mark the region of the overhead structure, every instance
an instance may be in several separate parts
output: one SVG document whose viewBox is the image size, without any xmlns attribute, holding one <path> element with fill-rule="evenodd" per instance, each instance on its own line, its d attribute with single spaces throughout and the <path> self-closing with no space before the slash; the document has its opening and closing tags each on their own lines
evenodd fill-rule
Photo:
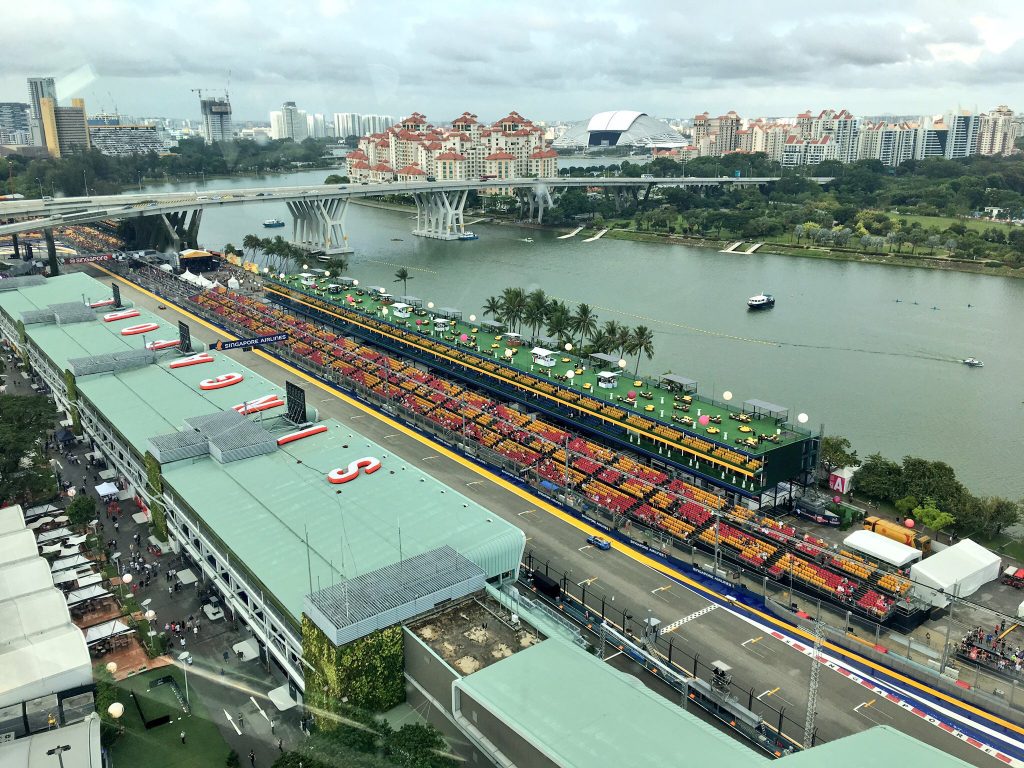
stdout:
<svg viewBox="0 0 1024 768">
<path fill-rule="evenodd" d="M 292 240 L 294 244 L 313 252 L 321 252 L 327 256 L 352 253 L 345 230 L 345 221 L 350 200 L 346 198 L 318 198 L 290 200 L 286 204 L 293 218 Z"/>
<path fill-rule="evenodd" d="M 617 147 L 654 148 L 674 148 L 686 146 L 684 138 L 667 123 L 643 112 L 627 110 L 615 110 L 595 114 L 588 120 L 575 123 L 560 137 L 552 143 L 555 149 L 579 149 Z"/>
<path fill-rule="evenodd" d="M 465 230 L 463 211 L 468 194 L 468 190 L 455 191 L 450 194 L 443 190 L 433 192 L 419 192 L 412 194 L 417 208 L 416 226 L 412 233 L 417 236 L 443 240 L 454 240 L 467 239 L 472 235 Z"/>
<path fill-rule="evenodd" d="M 950 603 L 949 597 L 960 598 L 969 596 L 983 585 L 1000 577 L 1001 557 L 968 539 L 963 539 L 952 546 L 912 566 L 910 574 L 914 595 L 938 607 L 944 607 Z"/>
</svg>

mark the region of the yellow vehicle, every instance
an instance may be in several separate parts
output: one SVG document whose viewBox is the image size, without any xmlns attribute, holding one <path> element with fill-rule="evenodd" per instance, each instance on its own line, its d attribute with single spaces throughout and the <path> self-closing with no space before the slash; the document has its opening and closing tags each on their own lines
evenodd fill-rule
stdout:
<svg viewBox="0 0 1024 768">
<path fill-rule="evenodd" d="M 916 548 L 926 555 L 930 553 L 931 547 L 931 541 L 929 536 L 921 534 L 894 521 L 888 521 L 876 516 L 869 516 L 864 519 L 862 528 L 869 530 L 906 545 Z"/>
</svg>

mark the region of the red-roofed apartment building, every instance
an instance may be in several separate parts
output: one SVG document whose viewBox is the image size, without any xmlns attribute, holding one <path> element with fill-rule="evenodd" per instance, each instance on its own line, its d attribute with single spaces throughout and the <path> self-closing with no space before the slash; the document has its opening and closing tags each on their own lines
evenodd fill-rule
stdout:
<svg viewBox="0 0 1024 768">
<path fill-rule="evenodd" d="M 358 150 L 350 154 L 349 176 L 354 181 L 412 180 L 432 176 L 440 180 L 470 180 L 485 176 L 497 179 L 527 177 L 557 177 L 557 153 L 545 146 L 543 129 L 513 110 L 507 115 L 489 125 L 480 122 L 476 115 L 466 112 L 454 119 L 449 126 L 437 127 L 428 123 L 425 115 L 414 113 L 383 133 L 364 136 L 359 140 Z"/>
</svg>

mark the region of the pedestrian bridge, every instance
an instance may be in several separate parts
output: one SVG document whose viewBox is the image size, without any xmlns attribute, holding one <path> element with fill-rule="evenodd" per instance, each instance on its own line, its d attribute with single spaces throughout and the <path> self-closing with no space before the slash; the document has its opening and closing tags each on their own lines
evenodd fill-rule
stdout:
<svg viewBox="0 0 1024 768">
<path fill-rule="evenodd" d="M 610 190 L 620 199 L 622 195 L 647 196 L 657 185 L 701 189 L 717 186 L 762 186 L 777 181 L 779 177 L 561 177 L 478 180 L 353 183 L 337 185 L 315 185 L 161 193 L 137 193 L 105 196 L 34 199 L 0 203 L 0 232 L 2 236 L 111 219 L 160 217 L 176 248 L 197 246 L 197 234 L 204 209 L 281 201 L 287 206 L 292 220 L 291 241 L 312 251 L 334 254 L 351 252 L 345 222 L 349 204 L 353 199 L 406 194 L 413 198 L 417 211 L 415 235 L 445 240 L 466 239 L 463 209 L 470 190 L 506 190 L 524 200 L 530 220 L 543 221 L 543 212 L 553 204 L 553 196 L 568 188 L 602 188 Z M 819 185 L 831 181 L 831 177 L 811 177 Z"/>
</svg>

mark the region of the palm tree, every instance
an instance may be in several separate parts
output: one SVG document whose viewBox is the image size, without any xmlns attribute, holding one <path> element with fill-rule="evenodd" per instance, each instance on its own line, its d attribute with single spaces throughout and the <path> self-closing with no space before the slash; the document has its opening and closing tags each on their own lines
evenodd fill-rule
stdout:
<svg viewBox="0 0 1024 768">
<path fill-rule="evenodd" d="M 618 352 L 620 359 L 623 358 L 630 346 L 633 334 L 630 328 L 625 325 L 620 325 L 617 332 L 615 342 L 615 348 Z"/>
<path fill-rule="evenodd" d="M 249 234 L 244 236 L 242 243 L 243 250 L 256 251 L 262 250 L 261 246 L 262 242 L 261 238 L 254 234 Z"/>
<path fill-rule="evenodd" d="M 627 350 L 630 354 L 637 354 L 637 359 L 634 377 L 638 374 L 639 365 L 641 354 L 645 355 L 650 360 L 653 356 L 654 351 L 653 340 L 654 342 L 653 332 L 645 326 L 641 325 L 633 329 L 630 338 L 630 343 Z"/>
<path fill-rule="evenodd" d="M 573 332 L 581 334 L 579 343 L 582 348 L 585 341 L 593 336 L 597 330 L 597 317 L 587 303 L 582 303 L 577 306 L 575 313 L 572 317 L 571 322 L 571 328 Z"/>
<path fill-rule="evenodd" d="M 608 353 L 612 351 L 616 342 L 615 337 L 608 335 L 604 329 L 600 329 L 591 339 L 592 352 Z"/>
<path fill-rule="evenodd" d="M 497 324 L 504 324 L 503 307 L 501 297 L 489 296 L 484 303 L 482 313 L 485 316 L 491 316 Z"/>
<path fill-rule="evenodd" d="M 328 271 L 333 276 L 338 277 L 343 275 L 348 269 L 349 264 L 347 258 L 343 255 L 335 255 L 330 258 L 326 264 L 324 264 L 324 269 Z"/>
<path fill-rule="evenodd" d="M 528 300 L 523 315 L 523 322 L 532 329 L 532 337 L 535 341 L 539 333 L 540 328 L 545 324 L 546 318 L 546 310 L 544 305 Z"/>
<path fill-rule="evenodd" d="M 611 339 L 617 339 L 621 326 L 616 320 L 607 320 L 602 327 L 602 333 Z"/>
<path fill-rule="evenodd" d="M 523 316 L 526 306 L 526 295 L 522 288 L 514 287 L 503 289 L 501 300 L 505 322 L 508 324 L 510 331 L 516 331 Z"/>
<path fill-rule="evenodd" d="M 562 305 L 556 307 L 549 312 L 547 322 L 547 334 L 561 342 L 568 337 L 570 332 L 571 316 L 567 309 Z"/>
<path fill-rule="evenodd" d="M 395 272 L 395 280 L 392 282 L 401 282 L 403 285 L 403 295 L 408 295 L 407 288 L 407 279 L 414 279 L 409 273 L 408 268 L 402 267 Z"/>
<path fill-rule="evenodd" d="M 531 291 L 527 296 L 527 303 L 541 307 L 542 310 L 546 308 L 548 304 L 548 299 L 543 289 L 538 288 Z"/>
</svg>

